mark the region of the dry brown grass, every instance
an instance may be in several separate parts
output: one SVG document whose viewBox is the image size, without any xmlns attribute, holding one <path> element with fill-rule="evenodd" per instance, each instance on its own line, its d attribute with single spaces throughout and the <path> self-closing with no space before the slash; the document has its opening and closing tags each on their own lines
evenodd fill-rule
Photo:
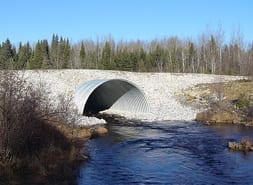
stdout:
<svg viewBox="0 0 253 185">
<path fill-rule="evenodd" d="M 249 96 L 253 95 L 253 81 L 247 80 L 241 80 L 239 81 L 235 81 L 223 83 L 219 83 L 201 84 L 195 86 L 191 88 L 187 89 L 182 92 L 186 100 L 188 100 L 188 103 L 193 102 L 197 99 L 207 99 L 213 97 L 217 97 L 220 93 L 222 97 L 222 98 L 226 98 L 228 100 L 233 100 L 237 98 L 242 94 L 246 95 L 244 96 Z"/>
<path fill-rule="evenodd" d="M 222 92 L 223 98 L 226 98 L 228 100 L 233 100 L 238 98 L 242 94 L 248 97 L 251 95 L 253 95 L 253 81 L 241 80 L 239 81 L 235 81 L 224 83 L 216 84 L 218 83 L 211 84 L 207 84 L 199 85 L 199 92 L 209 92 L 209 95 L 210 96 L 214 96 L 218 94 L 219 88 L 217 88 L 217 86 L 221 86 L 221 90 Z M 199 95 L 202 96 L 202 94 Z M 208 95 L 208 94 L 204 94 L 207 95 Z"/>
<path fill-rule="evenodd" d="M 191 105 L 196 106 L 207 109 L 207 110 L 203 112 L 198 114 L 196 120 L 204 121 L 211 123 L 238 123 L 250 126 L 253 126 L 253 80 L 238 80 L 240 81 L 235 81 L 223 83 L 201 84 L 194 87 L 188 89 L 183 92 L 183 98 L 186 103 Z"/>
</svg>

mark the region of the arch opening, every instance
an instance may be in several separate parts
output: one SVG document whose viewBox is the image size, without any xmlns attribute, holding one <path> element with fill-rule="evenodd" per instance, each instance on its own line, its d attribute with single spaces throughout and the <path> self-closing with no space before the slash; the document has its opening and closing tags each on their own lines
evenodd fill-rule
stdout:
<svg viewBox="0 0 253 185">
<path fill-rule="evenodd" d="M 107 109 L 119 111 L 135 112 L 149 112 L 149 107 L 144 94 L 138 87 L 128 81 L 116 79 L 111 79 L 109 80 L 92 80 L 85 83 L 79 86 L 76 91 L 75 96 L 75 101 L 77 105 L 78 111 L 80 114 L 88 116 L 99 112 Z"/>
</svg>

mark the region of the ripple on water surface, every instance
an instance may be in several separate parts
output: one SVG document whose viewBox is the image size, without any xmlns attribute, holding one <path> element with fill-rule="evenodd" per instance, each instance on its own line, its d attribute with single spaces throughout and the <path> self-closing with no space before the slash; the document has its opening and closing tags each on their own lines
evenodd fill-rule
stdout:
<svg viewBox="0 0 253 185">
<path fill-rule="evenodd" d="M 142 123 L 137 122 L 129 124 L 108 124 L 109 132 L 108 136 L 92 140 L 87 143 L 87 146 L 90 157 L 89 161 L 83 165 L 80 174 L 79 185 L 87 184 L 91 185 L 106 184 L 253 184 L 253 153 L 246 154 L 231 152 L 227 149 L 227 142 L 233 140 L 239 140 L 244 137 L 249 137 L 253 138 L 253 129 L 239 126 L 223 125 L 209 126 L 193 122 L 164 122 Z"/>
</svg>

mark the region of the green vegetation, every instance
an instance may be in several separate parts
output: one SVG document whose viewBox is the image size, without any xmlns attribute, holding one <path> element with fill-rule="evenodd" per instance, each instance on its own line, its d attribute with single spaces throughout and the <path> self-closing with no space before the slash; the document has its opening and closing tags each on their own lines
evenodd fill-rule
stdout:
<svg viewBox="0 0 253 185">
<path fill-rule="evenodd" d="M 54 34 L 51 41 L 45 40 L 39 40 L 36 44 L 26 43 L 20 43 L 17 49 L 8 39 L 0 45 L 0 69 L 78 69 L 94 69 L 117 70 L 144 72 L 174 72 L 224 74 L 233 75 L 253 75 L 253 47 L 252 42 L 243 42 L 242 36 L 239 35 L 232 38 L 230 42 L 225 43 L 221 29 L 214 34 L 202 34 L 197 42 L 191 39 L 181 39 L 177 37 L 171 37 L 159 40 L 145 41 L 134 41 L 128 42 L 120 41 L 116 42 L 111 38 L 101 40 L 84 40 L 78 43 L 70 43 L 68 38 L 63 38 Z"/>
</svg>

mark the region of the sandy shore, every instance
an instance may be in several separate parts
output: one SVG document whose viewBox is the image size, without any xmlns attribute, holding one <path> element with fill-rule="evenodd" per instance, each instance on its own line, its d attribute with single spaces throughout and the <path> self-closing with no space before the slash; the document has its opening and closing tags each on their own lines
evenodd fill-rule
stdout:
<svg viewBox="0 0 253 185">
<path fill-rule="evenodd" d="M 46 84 L 49 89 L 53 92 L 51 96 L 57 96 L 60 94 L 66 94 L 73 95 L 77 86 L 87 81 L 95 79 L 110 79 L 114 78 L 121 79 L 125 79 L 137 85 L 145 94 L 150 107 L 151 112 L 148 114 L 137 115 L 124 112 L 123 114 L 128 117 L 149 120 L 193 120 L 200 110 L 184 105 L 177 101 L 176 94 L 181 91 L 192 86 L 202 83 L 212 83 L 222 81 L 228 81 L 240 79 L 242 77 L 230 76 L 224 76 L 201 74 L 187 74 L 165 73 L 139 73 L 116 71 L 88 70 L 40 70 L 38 71 L 25 71 L 25 77 L 33 83 L 41 82 Z M 82 118 L 82 123 L 87 124 L 104 123 L 104 121 L 91 118 Z"/>
</svg>

